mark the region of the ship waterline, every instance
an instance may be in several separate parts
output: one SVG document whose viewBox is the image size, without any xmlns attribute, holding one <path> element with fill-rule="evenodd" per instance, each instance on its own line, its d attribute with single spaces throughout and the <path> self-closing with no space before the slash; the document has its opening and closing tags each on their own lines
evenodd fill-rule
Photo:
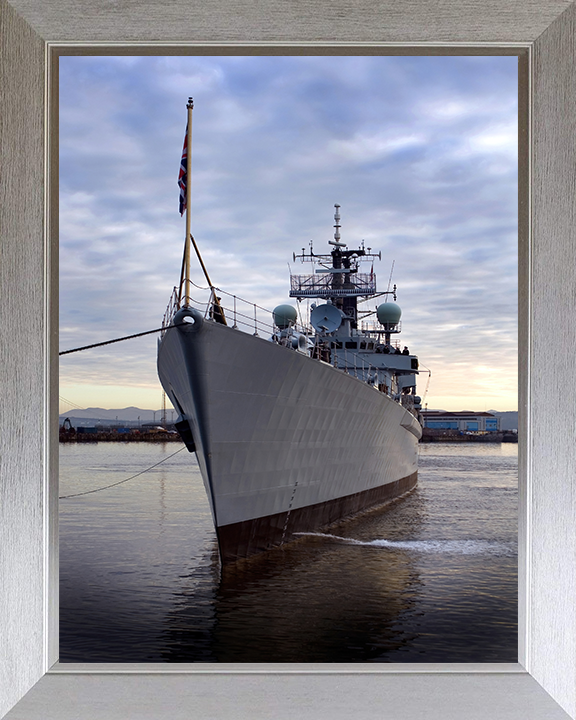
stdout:
<svg viewBox="0 0 576 720">
<path fill-rule="evenodd" d="M 417 471 L 411 476 L 347 496 L 330 500 L 306 507 L 300 507 L 269 516 L 235 523 L 216 528 L 222 563 L 234 561 L 280 546 L 289 539 L 293 539 L 297 534 L 323 529 L 341 520 L 380 506 L 388 501 L 397 498 L 417 486 Z"/>
<path fill-rule="evenodd" d="M 224 564 L 293 540 L 296 533 L 315 530 L 349 515 L 374 507 L 413 488 L 417 481 L 417 443 L 422 431 L 413 413 L 374 386 L 305 353 L 226 326 L 205 317 L 197 310 L 185 307 L 173 319 L 180 326 L 166 332 L 159 344 L 158 375 L 171 401 L 188 424 L 202 474 L 218 536 L 221 558 Z"/>
</svg>

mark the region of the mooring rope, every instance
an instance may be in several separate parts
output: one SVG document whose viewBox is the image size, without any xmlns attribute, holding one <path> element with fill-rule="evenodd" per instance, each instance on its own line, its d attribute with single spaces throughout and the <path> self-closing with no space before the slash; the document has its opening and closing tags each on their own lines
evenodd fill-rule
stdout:
<svg viewBox="0 0 576 720">
<path fill-rule="evenodd" d="M 67 499 L 97 492 L 122 484 L 139 476 L 158 466 L 185 449 L 185 447 L 183 447 L 178 450 L 157 463 L 138 473 L 130 477 L 112 484 L 91 490 L 65 496 L 59 496 L 59 499 Z"/>
<path fill-rule="evenodd" d="M 59 356 L 93 348 L 107 345 L 130 339 L 131 339 L 151 334 L 178 327 L 187 323 L 179 323 L 155 329 L 107 341 L 93 344 L 59 352 Z"/>
</svg>

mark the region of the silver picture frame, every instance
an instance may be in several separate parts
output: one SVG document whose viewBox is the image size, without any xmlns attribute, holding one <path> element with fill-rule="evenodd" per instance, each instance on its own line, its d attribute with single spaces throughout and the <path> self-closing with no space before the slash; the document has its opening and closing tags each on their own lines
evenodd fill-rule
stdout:
<svg viewBox="0 0 576 720">
<path fill-rule="evenodd" d="M 576 8 L 569 2 L 425 0 L 358 2 L 317 0 L 297 5 L 268 0 L 236 3 L 144 0 L 137 4 L 105 0 L 0 0 L 0 309 L 2 402 L 0 408 L 0 714 L 9 720 L 173 718 L 379 718 L 558 720 L 576 717 L 576 495 L 574 486 L 576 406 L 571 400 L 575 345 L 576 265 L 574 257 L 576 146 L 574 142 L 576 95 Z M 498 665 L 185 665 L 58 665 L 57 376 L 57 152 L 58 110 L 55 95 L 58 53 L 180 52 L 185 45 L 192 52 L 355 52 L 516 54 L 521 68 L 520 125 L 519 409 L 520 413 L 519 663 Z"/>
</svg>

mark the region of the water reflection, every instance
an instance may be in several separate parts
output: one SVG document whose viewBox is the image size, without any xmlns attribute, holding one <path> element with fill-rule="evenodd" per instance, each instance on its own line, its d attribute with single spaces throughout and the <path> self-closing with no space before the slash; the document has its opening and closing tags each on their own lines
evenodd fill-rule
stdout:
<svg viewBox="0 0 576 720">
<path fill-rule="evenodd" d="M 167 615 L 163 658 L 170 662 L 212 661 L 229 663 L 240 662 L 367 662 L 376 660 L 410 642 L 413 634 L 400 626 L 399 617 L 414 608 L 420 582 L 416 567 L 410 555 L 400 549 L 389 552 L 347 542 L 325 535 L 309 535 L 275 550 L 223 568 L 215 590 L 211 584 L 198 582 L 198 571 L 193 572 L 186 580 L 194 588 L 180 593 L 173 610 Z M 336 528 L 351 537 L 362 533 L 378 515 L 341 524 Z M 212 578 L 218 570 L 215 556 L 211 569 Z"/>
<path fill-rule="evenodd" d="M 421 447 L 419 487 L 382 510 L 331 527 L 328 534 L 302 536 L 297 542 L 220 571 L 214 531 L 200 474 L 183 453 L 134 481 L 61 504 L 61 658 L 62 662 L 306 662 L 516 662 L 517 631 L 516 465 L 515 447 L 490 448 L 463 446 Z M 157 463 L 164 450 L 153 447 L 107 447 L 103 444 L 90 448 L 62 448 L 62 466 L 70 475 L 61 482 L 66 491 L 89 490 L 132 475 L 135 468 Z"/>
</svg>

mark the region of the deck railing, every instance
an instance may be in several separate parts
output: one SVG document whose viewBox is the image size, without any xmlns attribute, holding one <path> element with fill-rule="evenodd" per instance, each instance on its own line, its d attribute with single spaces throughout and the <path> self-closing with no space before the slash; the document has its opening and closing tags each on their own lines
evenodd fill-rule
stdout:
<svg viewBox="0 0 576 720">
<path fill-rule="evenodd" d="M 224 316 L 225 324 L 231 327 L 251 334 L 255 336 L 268 338 L 278 332 L 274 324 L 272 311 L 242 298 L 217 288 L 212 288 L 208 301 L 199 301 L 192 299 L 192 305 L 202 312 L 205 318 L 216 320 L 214 310 L 216 297 Z M 180 308 L 178 297 L 178 287 L 174 288 L 164 315 L 162 327 L 166 327 L 171 324 L 174 316 Z M 302 323 L 296 323 L 293 328 L 298 332 L 308 335 L 312 333 L 310 326 L 306 326 Z"/>
<path fill-rule="evenodd" d="M 273 324 L 273 311 L 217 288 L 212 288 L 207 302 L 192 300 L 193 305 L 209 320 L 216 322 L 215 303 L 216 297 L 227 324 L 231 329 L 242 331 L 264 339 L 279 338 L 278 328 Z M 311 357 L 319 361 L 326 361 L 327 357 L 333 367 L 371 385 L 378 384 L 378 367 L 372 364 L 352 350 L 344 348 L 343 356 L 334 350 L 328 356 L 323 353 L 319 345 L 312 350 Z M 172 294 L 164 315 L 162 326 L 164 328 L 172 324 L 173 317 L 179 309 L 178 288 L 174 287 Z M 293 327 L 295 331 L 304 335 L 318 343 L 318 336 L 314 335 L 312 328 L 301 323 L 296 323 Z M 374 339 L 380 336 L 381 331 L 365 327 L 362 329 L 374 332 Z"/>
<path fill-rule="evenodd" d="M 340 286 L 334 287 L 332 272 L 320 275 L 290 275 L 291 286 L 290 291 L 290 297 L 324 297 L 370 295 L 376 294 L 376 279 L 374 274 L 347 273 Z"/>
</svg>

